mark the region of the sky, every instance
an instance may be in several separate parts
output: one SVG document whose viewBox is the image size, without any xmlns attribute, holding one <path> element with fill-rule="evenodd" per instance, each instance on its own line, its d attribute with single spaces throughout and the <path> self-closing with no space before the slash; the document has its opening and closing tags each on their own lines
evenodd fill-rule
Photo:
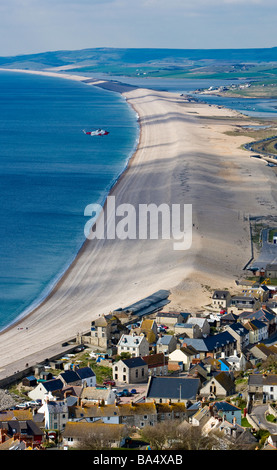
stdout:
<svg viewBox="0 0 277 470">
<path fill-rule="evenodd" d="M 10 56 L 58 50 L 74 50 L 98 47 L 204 49 L 245 48 L 277 47 L 276 23 L 277 17 L 277 0 L 271 0 L 0 0 L 0 56 Z"/>
</svg>

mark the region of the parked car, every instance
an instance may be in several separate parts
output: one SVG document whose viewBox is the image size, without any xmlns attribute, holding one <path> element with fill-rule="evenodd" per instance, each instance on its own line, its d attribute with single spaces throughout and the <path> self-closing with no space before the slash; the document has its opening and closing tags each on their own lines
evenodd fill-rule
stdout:
<svg viewBox="0 0 277 470">
<path fill-rule="evenodd" d="M 116 385 L 115 381 L 111 380 L 107 380 L 103 382 L 103 385 L 107 386 L 111 385 L 110 386 L 114 387 Z"/>
<path fill-rule="evenodd" d="M 131 389 L 131 393 L 130 391 L 131 394 L 136 394 L 137 393 L 136 389 Z"/>
</svg>

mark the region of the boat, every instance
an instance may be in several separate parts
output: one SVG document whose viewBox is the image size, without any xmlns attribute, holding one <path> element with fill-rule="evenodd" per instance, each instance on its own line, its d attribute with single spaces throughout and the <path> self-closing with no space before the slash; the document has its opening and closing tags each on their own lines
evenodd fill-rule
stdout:
<svg viewBox="0 0 277 470">
<path fill-rule="evenodd" d="M 102 129 L 98 129 L 94 131 L 87 131 L 83 130 L 83 131 L 86 135 L 97 136 L 102 136 L 107 135 L 110 133 L 107 131 Z"/>
</svg>

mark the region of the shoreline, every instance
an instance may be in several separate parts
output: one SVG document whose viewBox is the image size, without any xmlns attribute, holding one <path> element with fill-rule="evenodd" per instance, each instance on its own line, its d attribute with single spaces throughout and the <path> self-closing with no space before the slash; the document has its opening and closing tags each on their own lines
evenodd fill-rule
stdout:
<svg viewBox="0 0 277 470">
<path fill-rule="evenodd" d="M 170 203 L 191 202 L 195 208 L 194 217 L 193 248 L 187 252 L 174 252 L 169 240 L 157 240 L 156 244 L 126 241 L 124 248 L 119 243 L 105 240 L 94 243 L 86 240 L 72 263 L 44 301 L 26 316 L 0 333 L 3 345 L 0 366 L 4 370 L 9 365 L 34 353 L 34 361 L 39 351 L 78 332 L 88 330 L 93 319 L 118 307 L 124 307 L 162 288 L 170 289 L 172 293 L 170 308 L 182 309 L 191 308 L 200 309 L 202 300 L 208 298 L 207 281 L 210 288 L 231 287 L 233 281 L 250 257 L 248 223 L 238 212 L 255 213 L 255 194 L 258 189 L 252 187 L 245 173 L 249 166 L 260 189 L 266 181 L 274 182 L 271 172 L 247 157 L 245 152 L 238 148 L 240 142 L 247 142 L 247 138 L 234 138 L 223 134 L 224 130 L 243 117 L 237 112 L 201 103 L 189 103 L 175 93 L 154 91 L 149 89 L 128 88 L 121 93 L 139 116 L 140 134 L 137 148 L 130 158 L 126 167 L 108 194 L 115 195 L 121 203 L 127 202 L 135 204 L 139 202 Z M 276 195 L 269 184 L 267 196 L 274 193 L 273 204 Z M 18 323 L 27 329 L 22 332 L 16 329 Z M 109 89 L 116 92 L 116 85 L 110 82 Z M 231 118 L 231 122 L 222 120 L 226 116 Z M 89 84 L 100 86 L 98 81 Z M 35 72 L 44 75 L 49 73 Z"/>
</svg>

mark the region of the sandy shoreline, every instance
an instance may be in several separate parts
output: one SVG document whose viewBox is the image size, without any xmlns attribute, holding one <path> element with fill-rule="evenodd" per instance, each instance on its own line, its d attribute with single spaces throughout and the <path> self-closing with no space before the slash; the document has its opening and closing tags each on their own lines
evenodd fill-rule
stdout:
<svg viewBox="0 0 277 470">
<path fill-rule="evenodd" d="M 135 207 L 143 203 L 192 204 L 194 229 L 192 247 L 187 251 L 173 251 L 172 240 L 103 240 L 87 241 L 66 273 L 43 303 L 20 321 L 20 331 L 17 324 L 1 333 L 0 367 L 6 376 L 9 371 L 7 365 L 34 354 L 34 360 L 40 351 L 81 332 L 89 330 L 91 321 L 101 315 L 119 307 L 124 307 L 151 294 L 160 289 L 170 289 L 172 293 L 170 308 L 186 311 L 200 309 L 209 297 L 209 289 L 234 287 L 234 281 L 250 258 L 251 254 L 248 215 L 270 215 L 276 204 L 275 175 L 265 163 L 249 157 L 249 153 L 240 149 L 240 145 L 251 139 L 228 136 L 223 133 L 242 121 L 243 117 L 234 111 L 198 103 L 189 103 L 174 93 L 161 92 L 139 88 L 118 88 L 116 84 L 103 81 L 93 81 L 92 85 L 100 85 L 113 91 L 120 91 L 138 115 L 141 128 L 139 145 L 129 164 L 110 194 L 115 196 L 117 204 L 129 203 Z M 89 80 L 85 77 L 66 75 L 68 79 Z M 65 77 L 61 74 L 35 72 L 44 75 Z"/>
</svg>

